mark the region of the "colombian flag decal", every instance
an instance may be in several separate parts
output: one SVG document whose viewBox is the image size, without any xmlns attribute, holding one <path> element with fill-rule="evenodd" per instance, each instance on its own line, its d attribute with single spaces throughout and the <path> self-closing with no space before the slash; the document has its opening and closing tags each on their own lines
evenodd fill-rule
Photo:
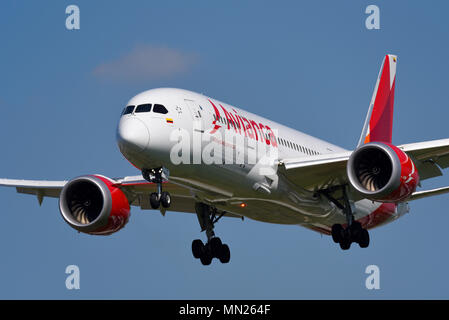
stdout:
<svg viewBox="0 0 449 320">
<path fill-rule="evenodd" d="M 166 122 L 172 124 L 173 124 L 173 119 L 171 118 L 166 118 Z"/>
</svg>

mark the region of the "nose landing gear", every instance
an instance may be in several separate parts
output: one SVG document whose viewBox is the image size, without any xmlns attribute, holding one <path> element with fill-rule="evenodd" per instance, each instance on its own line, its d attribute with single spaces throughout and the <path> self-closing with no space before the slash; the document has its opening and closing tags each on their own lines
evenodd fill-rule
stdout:
<svg viewBox="0 0 449 320">
<path fill-rule="evenodd" d="M 168 180 L 169 173 L 166 168 L 160 167 L 161 168 L 145 169 L 142 170 L 142 175 L 144 178 L 146 180 L 157 185 L 157 192 L 150 193 L 150 204 L 153 209 L 158 209 L 161 204 L 163 208 L 169 208 L 171 203 L 171 197 L 169 193 L 162 190 L 162 182 Z"/>
</svg>

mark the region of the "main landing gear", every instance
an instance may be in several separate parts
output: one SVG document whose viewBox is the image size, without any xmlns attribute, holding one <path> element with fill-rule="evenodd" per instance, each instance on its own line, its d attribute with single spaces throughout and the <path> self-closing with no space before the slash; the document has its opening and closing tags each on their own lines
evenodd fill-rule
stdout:
<svg viewBox="0 0 449 320">
<path fill-rule="evenodd" d="M 348 250 L 353 242 L 358 243 L 361 248 L 365 248 L 369 246 L 370 239 L 368 231 L 362 227 L 360 223 L 355 220 L 349 227 L 343 228 L 341 224 L 334 224 L 332 227 L 332 238 L 335 243 L 339 243 L 342 250 Z"/>
<path fill-rule="evenodd" d="M 347 194 L 346 188 L 344 185 L 342 189 L 343 197 L 343 205 L 338 200 L 334 198 L 327 192 L 324 193 L 325 196 L 338 207 L 343 210 L 346 217 L 347 225 L 345 229 L 341 224 L 333 224 L 331 233 L 333 241 L 339 244 L 342 250 L 348 250 L 353 242 L 358 243 L 361 248 L 368 248 L 370 241 L 369 232 L 363 228 L 360 222 L 354 220 L 354 218 L 349 200 Z"/>
<path fill-rule="evenodd" d="M 168 170 L 162 167 L 158 168 L 142 170 L 142 175 L 144 178 L 146 180 L 157 185 L 157 192 L 150 193 L 150 204 L 153 209 L 158 209 L 161 204 L 163 208 L 169 208 L 171 203 L 171 197 L 169 193 L 162 190 L 162 184 L 164 180 L 167 180 L 168 174 Z"/>
<path fill-rule="evenodd" d="M 205 231 L 208 239 L 207 243 L 205 244 L 199 239 L 193 240 L 192 245 L 192 253 L 195 258 L 200 260 L 203 265 L 210 265 L 213 258 L 219 259 L 221 263 L 228 263 L 230 260 L 230 250 L 227 244 L 223 244 L 220 238 L 215 236 L 214 230 L 214 225 L 224 214 L 224 212 L 217 216 L 217 210 L 203 203 L 196 203 L 195 207 L 199 223 L 201 227 L 201 231 Z"/>
</svg>

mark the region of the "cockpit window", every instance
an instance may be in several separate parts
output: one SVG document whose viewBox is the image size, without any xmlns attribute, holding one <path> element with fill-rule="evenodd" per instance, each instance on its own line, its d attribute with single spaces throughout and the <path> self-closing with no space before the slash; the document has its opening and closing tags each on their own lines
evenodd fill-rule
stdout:
<svg viewBox="0 0 449 320">
<path fill-rule="evenodd" d="M 124 115 L 129 114 L 133 112 L 135 106 L 131 105 L 126 107 L 125 107 L 122 113 L 122 115 Z"/>
<path fill-rule="evenodd" d="M 159 104 L 154 104 L 153 108 L 153 112 L 157 113 L 166 114 L 168 113 L 168 111 L 163 105 Z"/>
<path fill-rule="evenodd" d="M 143 105 L 138 105 L 135 111 L 135 113 L 150 112 L 151 110 L 151 106 L 153 105 L 149 104 L 141 104 Z"/>
</svg>

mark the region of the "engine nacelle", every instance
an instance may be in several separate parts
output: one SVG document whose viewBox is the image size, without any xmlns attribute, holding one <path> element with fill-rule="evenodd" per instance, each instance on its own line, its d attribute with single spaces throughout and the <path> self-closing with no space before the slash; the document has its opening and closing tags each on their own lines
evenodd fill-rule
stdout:
<svg viewBox="0 0 449 320">
<path fill-rule="evenodd" d="M 403 200 L 410 196 L 416 189 L 419 182 L 419 176 L 416 168 L 413 162 L 408 155 L 398 148 L 390 144 L 378 142 L 372 142 L 363 145 L 354 151 L 350 157 L 347 166 L 347 173 L 350 183 L 356 190 L 369 199 L 384 202 L 395 202 Z"/>
<path fill-rule="evenodd" d="M 118 231 L 125 226 L 129 219 L 130 213 L 130 207 L 126 196 L 118 187 L 114 186 L 112 181 L 104 177 L 96 175 L 87 175 L 78 177 L 68 182 L 61 191 L 59 202 L 60 212 L 65 221 L 73 228 L 81 232 L 96 235 L 108 235 Z"/>
</svg>

